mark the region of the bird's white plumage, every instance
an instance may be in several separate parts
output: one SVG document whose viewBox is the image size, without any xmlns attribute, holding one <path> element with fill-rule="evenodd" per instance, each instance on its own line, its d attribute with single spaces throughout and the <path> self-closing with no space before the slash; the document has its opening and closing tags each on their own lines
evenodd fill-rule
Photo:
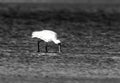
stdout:
<svg viewBox="0 0 120 83">
<path fill-rule="evenodd" d="M 54 31 L 48 30 L 43 30 L 41 31 L 34 31 L 32 34 L 32 38 L 38 38 L 46 42 L 51 42 L 52 41 L 56 44 L 60 43 L 60 40 L 57 39 L 57 35 Z"/>
</svg>

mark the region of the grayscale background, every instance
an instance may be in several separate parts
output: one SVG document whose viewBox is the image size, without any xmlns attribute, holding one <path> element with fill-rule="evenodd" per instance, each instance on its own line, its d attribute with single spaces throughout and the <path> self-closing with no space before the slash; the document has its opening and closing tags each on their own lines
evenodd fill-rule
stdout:
<svg viewBox="0 0 120 83">
<path fill-rule="evenodd" d="M 41 2 L 44 3 L 42 2 L 47 3 L 112 3 L 110 4 L 116 3 L 120 3 L 120 1 L 118 0 L 0 0 L 0 2 L 31 2 L 35 3 L 33 2 L 38 3 L 38 2 L 41 3 Z"/>
<path fill-rule="evenodd" d="M 120 20 L 120 0 L 0 0 L 0 83 L 119 83 L 120 79 Z M 58 35 L 58 39 L 60 39 L 62 43 L 62 53 L 58 53 L 57 45 L 52 42 L 50 42 L 48 47 L 49 53 L 45 53 L 45 42 L 40 42 L 40 52 L 37 52 L 37 41 L 41 39 L 31 38 L 32 32 L 37 31 L 46 30 L 44 29 L 55 31 Z"/>
</svg>

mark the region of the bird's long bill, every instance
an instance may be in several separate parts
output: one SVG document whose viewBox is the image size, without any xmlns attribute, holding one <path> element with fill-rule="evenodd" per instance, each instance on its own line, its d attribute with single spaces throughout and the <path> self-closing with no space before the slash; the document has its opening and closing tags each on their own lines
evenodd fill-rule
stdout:
<svg viewBox="0 0 120 83">
<path fill-rule="evenodd" d="M 59 43 L 58 46 L 59 53 L 61 53 L 61 43 Z"/>
</svg>

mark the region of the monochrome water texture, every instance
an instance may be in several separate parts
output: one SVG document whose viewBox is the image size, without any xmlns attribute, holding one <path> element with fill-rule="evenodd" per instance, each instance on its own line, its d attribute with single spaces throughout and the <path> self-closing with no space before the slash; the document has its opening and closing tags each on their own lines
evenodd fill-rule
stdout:
<svg viewBox="0 0 120 83">
<path fill-rule="evenodd" d="M 7 4 L 0 4 L 0 62 L 0 80 L 4 82 L 19 83 L 28 83 L 32 82 L 41 83 L 47 82 L 58 83 L 62 82 L 69 83 L 79 82 L 86 83 L 93 83 L 98 83 L 102 82 L 109 83 L 119 82 L 120 74 L 120 41 L 119 43 L 120 35 L 120 10 L 119 12 L 120 6 L 118 5 L 97 5 L 63 4 L 24 4 L 11 4 L 5 3 Z M 42 49 L 44 46 L 44 42 L 40 44 L 40 48 L 42 53 L 36 53 L 37 47 L 37 39 L 32 39 L 31 36 L 33 31 L 39 31 L 45 29 L 52 30 L 58 33 L 58 37 L 62 42 L 62 54 L 53 53 L 57 51 L 57 47 L 54 43 L 50 42 L 48 48 L 51 53 L 44 54 L 44 49 Z M 91 80 L 95 78 L 95 80 Z"/>
</svg>

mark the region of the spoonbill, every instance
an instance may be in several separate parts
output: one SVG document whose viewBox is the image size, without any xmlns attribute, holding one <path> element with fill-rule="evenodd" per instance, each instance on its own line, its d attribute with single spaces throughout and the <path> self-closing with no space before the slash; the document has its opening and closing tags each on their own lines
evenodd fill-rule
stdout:
<svg viewBox="0 0 120 83">
<path fill-rule="evenodd" d="M 45 42 L 46 42 L 46 47 L 45 45 L 46 54 L 48 51 L 48 44 L 49 42 L 53 42 L 58 45 L 58 52 L 61 53 L 61 42 L 57 37 L 57 33 L 51 30 L 43 30 L 41 31 L 36 31 L 32 32 L 32 38 L 37 38 Z M 37 42 L 38 46 L 38 52 L 40 52 L 40 50 L 39 43 L 42 42 L 38 40 L 38 44 Z"/>
</svg>

